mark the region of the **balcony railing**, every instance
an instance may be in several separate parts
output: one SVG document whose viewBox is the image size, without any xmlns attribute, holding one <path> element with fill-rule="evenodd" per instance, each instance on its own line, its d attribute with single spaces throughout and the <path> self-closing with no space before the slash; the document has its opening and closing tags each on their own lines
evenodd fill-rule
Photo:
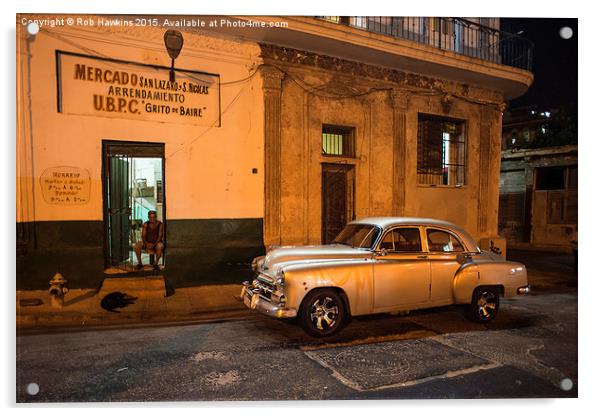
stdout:
<svg viewBox="0 0 602 416">
<path fill-rule="evenodd" d="M 378 16 L 320 16 L 319 19 L 368 31 L 417 42 L 445 50 L 452 51 L 459 54 L 530 71 L 532 66 L 533 43 L 526 38 L 475 23 L 466 19 L 447 17 L 400 17 Z"/>
</svg>

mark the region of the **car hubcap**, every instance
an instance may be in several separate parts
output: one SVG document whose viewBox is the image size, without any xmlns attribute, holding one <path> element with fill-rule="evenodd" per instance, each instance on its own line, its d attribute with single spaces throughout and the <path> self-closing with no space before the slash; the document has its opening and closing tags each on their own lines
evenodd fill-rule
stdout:
<svg viewBox="0 0 602 416">
<path fill-rule="evenodd" d="M 317 299 L 312 305 L 310 317 L 314 327 L 320 330 L 325 330 L 333 327 L 336 323 L 339 313 L 337 305 L 331 297 L 327 297 Z"/>
<path fill-rule="evenodd" d="M 479 316 L 483 318 L 491 318 L 496 310 L 495 294 L 490 292 L 483 292 L 477 302 Z"/>
</svg>

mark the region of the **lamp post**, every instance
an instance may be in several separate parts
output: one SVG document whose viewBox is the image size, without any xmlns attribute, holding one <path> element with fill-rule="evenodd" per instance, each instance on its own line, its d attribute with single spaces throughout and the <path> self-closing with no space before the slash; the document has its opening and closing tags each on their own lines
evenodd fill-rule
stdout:
<svg viewBox="0 0 602 416">
<path fill-rule="evenodd" d="M 167 30 L 164 35 L 164 43 L 168 53 L 171 58 L 170 82 L 175 82 L 174 62 L 180 53 L 184 42 L 181 32 L 174 30 Z"/>
</svg>

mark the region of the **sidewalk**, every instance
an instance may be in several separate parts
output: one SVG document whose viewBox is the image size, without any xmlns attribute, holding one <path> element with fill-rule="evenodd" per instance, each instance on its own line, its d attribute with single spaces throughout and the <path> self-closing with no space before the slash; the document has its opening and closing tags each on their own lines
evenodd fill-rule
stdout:
<svg viewBox="0 0 602 416">
<path fill-rule="evenodd" d="M 153 325 L 167 323 L 214 320 L 250 316 L 253 312 L 248 310 L 236 297 L 240 294 L 241 285 L 213 285 L 176 289 L 172 295 L 166 297 L 164 292 L 156 291 L 116 290 L 138 297 L 130 305 L 114 308 L 114 312 L 101 308 L 101 301 L 107 295 L 108 289 L 72 289 L 65 295 L 63 308 L 52 308 L 48 291 L 41 290 L 33 291 L 17 291 L 17 314 L 16 318 L 17 331 L 23 333 L 63 328 L 80 329 L 96 327 Z M 22 301 L 28 302 L 33 299 L 42 300 L 42 304 L 35 306 L 23 306 Z"/>
</svg>

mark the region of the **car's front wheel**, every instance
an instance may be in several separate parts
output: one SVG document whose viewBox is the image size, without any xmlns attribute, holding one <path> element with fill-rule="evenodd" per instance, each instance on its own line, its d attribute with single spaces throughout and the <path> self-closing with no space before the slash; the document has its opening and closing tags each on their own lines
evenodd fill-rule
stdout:
<svg viewBox="0 0 602 416">
<path fill-rule="evenodd" d="M 318 289 L 308 294 L 302 303 L 299 316 L 299 322 L 302 328 L 310 335 L 316 337 L 323 337 L 333 335 L 342 329 L 347 318 L 346 308 L 341 295 L 334 290 L 330 289 Z"/>
<path fill-rule="evenodd" d="M 470 311 L 472 319 L 477 322 L 484 323 L 489 322 L 495 318 L 499 309 L 499 289 L 492 287 L 479 287 L 474 290 L 472 300 L 470 307 Z"/>
</svg>

